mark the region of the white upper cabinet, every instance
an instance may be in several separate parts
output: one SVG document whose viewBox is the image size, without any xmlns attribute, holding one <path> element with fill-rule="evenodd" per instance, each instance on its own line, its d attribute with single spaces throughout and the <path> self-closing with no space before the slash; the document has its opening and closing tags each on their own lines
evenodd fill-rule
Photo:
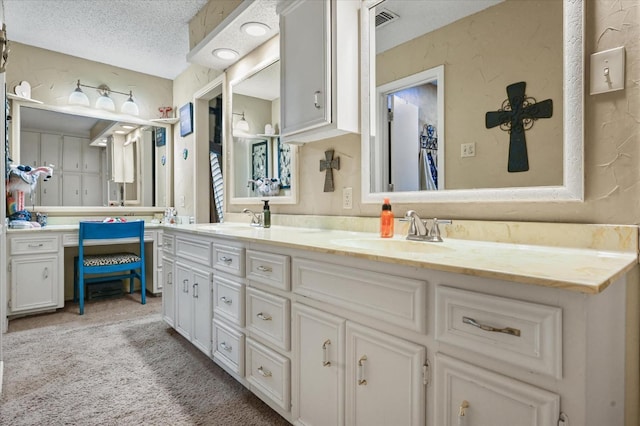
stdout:
<svg viewBox="0 0 640 426">
<path fill-rule="evenodd" d="M 280 18 L 281 86 L 281 134 L 284 143 L 305 143 L 345 134 L 359 132 L 358 65 L 359 58 L 358 41 L 358 17 L 360 2 L 355 1 L 317 0 L 280 1 L 279 10 Z"/>
</svg>

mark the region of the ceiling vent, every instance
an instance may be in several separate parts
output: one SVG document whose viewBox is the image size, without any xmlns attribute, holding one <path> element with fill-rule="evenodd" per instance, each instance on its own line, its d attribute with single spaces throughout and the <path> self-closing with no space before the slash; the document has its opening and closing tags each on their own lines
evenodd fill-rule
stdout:
<svg viewBox="0 0 640 426">
<path fill-rule="evenodd" d="M 400 18 L 397 14 L 387 9 L 381 9 L 375 16 L 375 28 L 379 28 L 392 22 L 393 22 Z"/>
</svg>

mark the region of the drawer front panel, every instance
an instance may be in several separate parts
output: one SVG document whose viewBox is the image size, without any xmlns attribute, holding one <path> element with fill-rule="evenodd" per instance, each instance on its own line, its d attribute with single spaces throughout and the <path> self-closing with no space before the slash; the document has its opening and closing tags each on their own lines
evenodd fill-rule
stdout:
<svg viewBox="0 0 640 426">
<path fill-rule="evenodd" d="M 10 254 L 13 255 L 43 253 L 58 252 L 59 242 L 59 237 L 56 235 L 52 235 L 48 236 L 28 237 L 10 237 Z"/>
<path fill-rule="evenodd" d="M 215 345 L 213 355 L 216 360 L 222 363 L 241 376 L 244 376 L 245 348 L 245 338 L 244 334 L 238 331 L 218 320 L 213 320 L 214 340 Z"/>
<path fill-rule="evenodd" d="M 549 375 L 558 379 L 562 378 L 562 312 L 560 308 L 489 295 L 441 286 L 436 288 L 436 337 L 438 341 L 454 345 L 519 366 L 527 370 Z"/>
<path fill-rule="evenodd" d="M 64 247 L 73 246 L 79 246 L 79 236 L 77 232 L 75 233 L 67 233 L 63 234 L 62 242 Z M 130 238 L 124 238 L 116 240 L 111 240 L 110 244 L 138 244 L 139 242 L 137 238 L 134 237 Z M 105 245 L 105 240 L 85 240 L 83 245 L 87 246 Z M 150 230 L 146 230 L 144 233 L 144 242 L 154 242 L 154 232 Z"/>
<path fill-rule="evenodd" d="M 162 248 L 164 252 L 170 254 L 174 254 L 174 243 L 175 239 L 173 235 L 169 235 L 163 232 L 162 237 Z"/>
<path fill-rule="evenodd" d="M 248 338 L 246 341 L 246 377 L 252 388 L 258 390 L 273 402 L 286 411 L 290 411 L 290 363 L 289 359 Z"/>
<path fill-rule="evenodd" d="M 210 268 L 212 260 L 212 255 L 211 242 L 199 240 L 194 239 L 190 240 L 185 240 L 181 238 L 176 238 L 175 242 L 176 256 L 180 258 L 201 264 Z"/>
<path fill-rule="evenodd" d="M 214 275 L 215 297 L 213 310 L 216 317 L 221 317 L 233 324 L 243 327 L 245 319 L 244 317 L 245 313 L 245 289 L 244 284 L 232 281 L 217 274 Z"/>
<path fill-rule="evenodd" d="M 460 424 L 475 425 L 510 425 L 543 426 L 556 425 L 559 417 L 560 396 L 547 391 L 437 353 L 435 367 L 435 424 L 445 426 L 456 426 Z M 464 412 L 464 417 L 459 416 Z"/>
<path fill-rule="evenodd" d="M 304 259 L 294 259 L 292 265 L 293 292 L 305 296 L 356 312 L 382 321 L 422 333 L 426 332 L 426 283 L 422 281 L 337 265 L 330 264 Z"/>
<path fill-rule="evenodd" d="M 252 288 L 247 288 L 246 293 L 247 305 L 246 326 L 247 330 L 275 345 L 285 350 L 290 350 L 290 300 L 277 296 Z"/>
<path fill-rule="evenodd" d="M 237 276 L 244 277 L 245 275 L 245 252 L 244 248 L 237 247 L 216 243 L 214 243 L 214 268 L 217 270 L 229 273 Z"/>
<path fill-rule="evenodd" d="M 290 256 L 265 253 L 257 251 L 247 250 L 247 278 L 255 281 L 264 284 L 286 291 L 290 290 Z"/>
</svg>

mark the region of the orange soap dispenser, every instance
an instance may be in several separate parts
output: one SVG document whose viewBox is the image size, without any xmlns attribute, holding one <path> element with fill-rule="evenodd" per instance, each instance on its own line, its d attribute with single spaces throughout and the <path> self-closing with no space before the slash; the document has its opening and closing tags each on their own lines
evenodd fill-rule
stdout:
<svg viewBox="0 0 640 426">
<path fill-rule="evenodd" d="M 383 238 L 390 238 L 394 236 L 394 217 L 389 199 L 390 198 L 384 198 L 380 220 L 380 236 Z"/>
</svg>

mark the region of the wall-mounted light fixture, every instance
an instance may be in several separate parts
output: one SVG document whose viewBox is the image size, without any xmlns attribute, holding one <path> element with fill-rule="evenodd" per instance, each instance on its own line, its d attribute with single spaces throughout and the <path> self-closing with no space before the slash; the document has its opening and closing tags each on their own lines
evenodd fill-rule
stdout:
<svg viewBox="0 0 640 426">
<path fill-rule="evenodd" d="M 90 106 L 89 100 L 86 94 L 82 91 L 81 87 L 96 89 L 100 95 L 96 102 L 95 107 L 99 109 L 115 112 L 115 105 L 109 94 L 115 93 L 128 96 L 128 98 L 121 107 L 120 111 L 121 113 L 135 116 L 139 115 L 139 109 L 137 105 L 133 100 L 131 90 L 129 93 L 112 90 L 106 85 L 101 85 L 97 87 L 83 84 L 78 79 L 76 88 L 70 95 L 68 101 L 70 105 Z"/>
<path fill-rule="evenodd" d="M 244 112 L 240 113 L 231 113 L 234 115 L 241 115 L 241 119 L 236 122 L 233 126 L 234 133 L 236 131 L 247 133 L 249 132 L 249 124 L 245 118 Z"/>
</svg>

